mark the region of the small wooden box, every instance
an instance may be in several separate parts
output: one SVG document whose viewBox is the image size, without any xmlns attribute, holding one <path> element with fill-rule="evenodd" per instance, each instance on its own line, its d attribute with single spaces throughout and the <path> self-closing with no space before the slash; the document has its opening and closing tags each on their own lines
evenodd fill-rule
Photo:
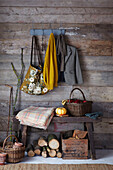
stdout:
<svg viewBox="0 0 113 170">
<path fill-rule="evenodd" d="M 76 139 L 71 137 L 71 138 L 66 139 L 62 139 L 62 156 L 63 154 L 62 158 L 65 159 L 87 159 L 88 157 L 88 139 Z"/>
</svg>

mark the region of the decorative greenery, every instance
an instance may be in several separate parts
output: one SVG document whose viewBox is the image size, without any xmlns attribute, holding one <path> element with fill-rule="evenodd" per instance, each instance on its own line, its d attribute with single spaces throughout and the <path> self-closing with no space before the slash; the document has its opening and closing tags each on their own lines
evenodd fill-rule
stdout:
<svg viewBox="0 0 113 170">
<path fill-rule="evenodd" d="M 23 77 L 25 69 L 25 65 L 23 61 L 23 48 L 21 48 L 21 64 L 22 68 L 21 69 L 21 73 L 19 74 L 14 66 L 14 65 L 11 61 L 11 65 L 14 72 L 16 76 L 18 81 L 17 82 L 17 86 L 15 98 L 14 100 L 12 113 L 14 116 L 14 113 L 16 109 L 16 105 L 18 97 L 19 92 Z M 12 131 L 12 122 L 10 125 L 10 131 Z"/>
</svg>

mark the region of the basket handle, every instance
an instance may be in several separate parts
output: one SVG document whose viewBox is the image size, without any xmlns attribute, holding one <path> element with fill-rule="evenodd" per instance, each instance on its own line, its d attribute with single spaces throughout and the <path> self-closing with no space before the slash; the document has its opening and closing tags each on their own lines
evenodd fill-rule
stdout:
<svg viewBox="0 0 113 170">
<path fill-rule="evenodd" d="M 86 100 L 85 96 L 82 90 L 78 88 L 75 88 L 71 91 L 69 99 L 69 102 L 70 104 L 71 96 L 74 90 L 79 90 L 82 94 L 84 100 Z"/>
<path fill-rule="evenodd" d="M 3 150 L 5 147 L 6 142 L 9 137 L 13 137 L 17 140 L 15 141 L 18 142 L 18 140 L 16 136 L 14 135 L 11 135 L 7 136 L 3 143 Z"/>
</svg>

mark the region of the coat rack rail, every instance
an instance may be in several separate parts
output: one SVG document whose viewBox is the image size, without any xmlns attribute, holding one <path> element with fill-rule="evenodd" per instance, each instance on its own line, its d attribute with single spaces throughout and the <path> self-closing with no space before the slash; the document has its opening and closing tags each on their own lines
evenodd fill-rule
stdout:
<svg viewBox="0 0 113 170">
<path fill-rule="evenodd" d="M 30 31 L 30 35 L 50 35 L 52 32 L 54 35 L 58 35 L 63 34 L 64 36 L 65 32 L 65 29 L 31 29 Z"/>
</svg>

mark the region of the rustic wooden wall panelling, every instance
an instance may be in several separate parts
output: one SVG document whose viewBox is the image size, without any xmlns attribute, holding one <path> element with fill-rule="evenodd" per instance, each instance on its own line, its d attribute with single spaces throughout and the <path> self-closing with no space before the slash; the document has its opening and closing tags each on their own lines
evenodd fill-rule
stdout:
<svg viewBox="0 0 113 170">
<path fill-rule="evenodd" d="M 1 91 L 0 100 L 0 119 L 1 126 L 5 127 L 2 129 L 0 128 L 1 136 L 0 140 L 4 139 L 5 137 L 7 123 L 6 118 L 8 114 L 9 90 L 4 86 L 5 82 L 7 84 L 13 85 L 15 94 L 17 80 L 11 67 L 12 60 L 18 71 L 20 71 L 21 67 L 20 62 L 20 56 L 21 48 L 24 48 L 24 60 L 26 67 L 26 73 L 29 63 L 30 50 L 31 44 L 31 40 L 30 29 L 36 28 L 37 29 L 50 29 L 50 22 L 53 29 L 60 28 L 66 29 L 66 43 L 74 46 L 78 49 L 81 67 L 83 72 L 84 84 L 80 86 L 75 86 L 76 87 L 80 87 L 84 92 L 86 96 L 87 100 L 93 100 L 93 111 L 102 111 L 104 118 L 102 122 L 94 125 L 95 131 L 95 148 L 113 148 L 113 139 L 110 137 L 113 136 L 111 131 L 112 127 L 113 109 L 113 98 L 111 94 L 113 93 L 113 32 L 113 0 L 107 0 L 93 1 L 81 0 L 59 1 L 50 0 L 47 2 L 43 0 L 24 1 L 20 0 L 19 1 L 11 0 L 10 1 L 5 0 L 1 0 L 0 3 L 0 93 Z M 30 105 L 39 106 L 48 106 L 46 107 L 55 106 L 61 106 L 61 100 L 69 97 L 70 92 L 73 87 L 61 82 L 57 88 L 43 97 L 41 96 L 30 96 L 22 92 L 21 93 L 20 99 L 17 104 L 17 110 L 22 109 Z M 28 137 L 28 141 L 31 141 L 36 138 L 35 130 L 31 129 Z M 73 94 L 73 97 L 82 97 L 78 92 Z M 47 44 L 49 36 L 44 37 L 45 44 Z M 42 131 L 38 130 L 38 135 L 42 135 Z M 41 46 L 42 37 L 39 37 L 40 45 Z M 44 133 L 47 136 L 50 129 Z M 54 129 L 53 126 L 50 128 Z M 59 133 L 56 134 L 59 136 Z"/>
<path fill-rule="evenodd" d="M 48 23 L 55 23 L 53 22 L 60 23 L 58 22 L 65 23 L 98 23 L 96 24 L 103 23 L 103 22 L 109 24 L 109 23 L 113 24 L 113 19 L 112 21 L 113 14 L 112 9 L 111 7 L 108 13 L 108 8 L 106 11 L 105 9 L 103 10 L 107 12 L 104 12 L 101 9 L 97 11 L 94 9 L 91 10 L 91 13 L 87 8 L 85 11 L 85 8 L 82 10 L 74 8 L 75 9 L 71 8 L 66 8 L 67 12 L 67 14 L 64 9 L 60 8 L 56 9 L 58 8 L 49 9 L 51 8 L 41 9 L 43 10 L 41 11 L 37 9 L 39 8 L 33 8 L 33 7 L 29 9 L 30 8 L 23 7 L 19 8 L 21 7 L 1 7 L 0 9 L 1 13 L 0 22 L 5 23 L 3 22 L 20 23 L 42 23 L 40 22 L 46 23 L 48 20 Z M 64 11 L 65 12 L 60 12 L 60 11 Z M 42 12 L 44 11 L 45 9 L 45 12 Z M 75 11 L 77 12 L 74 12 Z"/>
<path fill-rule="evenodd" d="M 14 0 L 10 0 L 9 4 L 7 0 L 1 0 L 0 2 L 0 6 L 18 6 L 23 7 L 21 6 L 26 6 L 33 7 L 31 6 L 46 7 L 74 7 L 72 6 L 77 7 L 92 7 L 90 8 L 95 7 L 113 7 L 113 1 L 111 0 L 98 0 L 100 1 L 96 0 L 95 1 L 89 0 L 90 1 L 84 0 L 79 0 L 81 1 L 75 0 L 66 1 L 64 0 L 60 1 L 60 0 L 55 1 L 53 0 L 49 0 L 47 3 L 45 0 L 41 0 L 35 1 L 37 0 L 32 0 L 32 2 L 29 0 L 23 2 L 22 0 L 18 0 L 18 2 Z"/>
<path fill-rule="evenodd" d="M 24 102 L 56 102 L 60 102 L 64 99 L 70 98 L 69 97 L 70 93 L 73 88 L 72 86 L 60 85 L 52 91 L 47 93 L 45 96 L 41 95 L 33 95 L 31 98 L 31 95 L 29 95 L 23 92 L 21 92 L 21 101 Z M 73 86 L 76 87 L 80 87 L 83 91 L 85 95 L 87 100 L 91 100 L 95 102 L 112 102 L 113 100 L 113 96 L 111 95 L 113 91 L 113 88 L 111 87 L 97 87 L 79 86 Z M 4 86 L 0 86 L 1 94 L 1 101 L 8 100 L 8 98 L 9 94 L 8 94 L 6 89 L 4 89 Z M 75 97 L 82 98 L 82 96 L 80 92 L 76 91 L 77 92 L 73 92 L 72 97 L 72 98 Z M 14 87 L 14 95 L 15 93 L 16 87 Z"/>
</svg>

